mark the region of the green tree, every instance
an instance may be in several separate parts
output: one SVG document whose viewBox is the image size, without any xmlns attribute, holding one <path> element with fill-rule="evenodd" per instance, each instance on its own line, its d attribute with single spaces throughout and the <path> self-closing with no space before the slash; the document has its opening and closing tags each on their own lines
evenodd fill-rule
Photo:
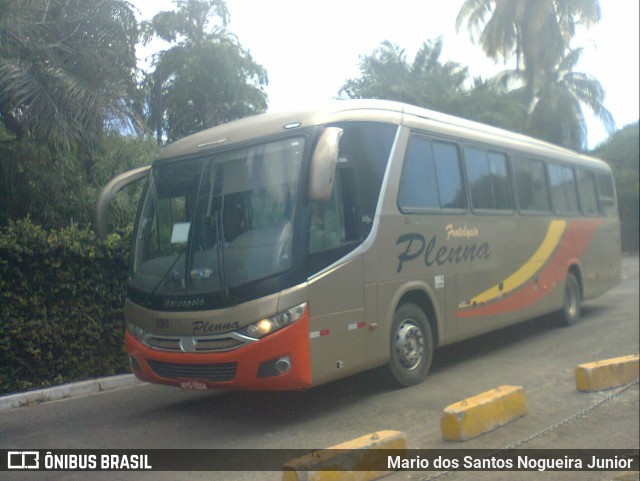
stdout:
<svg viewBox="0 0 640 481">
<path fill-rule="evenodd" d="M 136 114 L 135 46 L 138 39 L 137 23 L 129 3 L 124 0 L 40 0 L 22 1 L 0 0 L 0 122 L 17 140 L 28 139 L 43 143 L 57 150 L 68 150 L 77 145 L 86 151 L 97 135 L 110 128 L 140 128 L 139 118 Z M 91 167 L 91 157 L 86 155 L 87 169 Z"/>
<path fill-rule="evenodd" d="M 92 221 L 96 190 L 124 165 L 115 153 L 105 153 L 107 148 L 121 149 L 129 141 L 120 134 L 144 131 L 136 77 L 135 46 L 138 40 L 138 26 L 130 4 L 124 0 L 0 0 L 0 225 L 30 214 L 33 221 L 47 227 L 56 227 L 78 222 L 88 224 Z M 144 140 L 131 138 L 131 142 L 140 144 L 143 151 Z"/>
<path fill-rule="evenodd" d="M 505 90 L 500 81 L 476 79 L 470 79 L 466 68 L 455 62 L 448 61 L 443 64 L 440 60 L 444 42 L 440 39 L 425 41 L 412 62 L 408 61 L 406 54 L 401 48 L 387 41 L 383 42 L 372 54 L 362 57 L 360 63 L 360 77 L 347 80 L 339 92 L 340 96 L 350 98 L 373 98 L 399 101 L 517 131 L 523 131 L 526 114 L 526 107 L 522 102 L 518 93 L 512 93 Z"/>
<path fill-rule="evenodd" d="M 527 120 L 527 106 L 522 91 L 505 89 L 500 77 L 488 79 L 474 78 L 473 86 L 465 92 L 464 97 L 459 100 L 459 108 L 453 113 L 461 117 L 513 131 L 522 133 L 526 132 Z"/>
<path fill-rule="evenodd" d="M 516 54 L 516 69 L 524 71 L 529 102 L 533 100 L 539 79 L 549 75 L 560 62 L 574 35 L 577 25 L 589 26 L 598 22 L 601 17 L 599 0 L 465 0 L 456 19 L 456 28 L 466 23 L 474 41 L 478 41 L 485 52 L 491 59 L 507 61 Z"/>
<path fill-rule="evenodd" d="M 582 106 L 586 106 L 593 111 L 609 131 L 613 130 L 615 123 L 611 114 L 604 106 L 605 92 L 598 80 L 590 74 L 574 71 L 583 49 L 576 49 L 568 52 L 555 69 L 549 73 L 549 77 L 545 78 L 539 89 L 529 117 L 527 129 L 529 134 L 548 141 L 577 150 L 583 150 L 586 146 L 587 128 Z"/>
<path fill-rule="evenodd" d="M 638 251 L 639 246 L 640 188 L 640 122 L 635 122 L 617 131 L 606 141 L 595 149 L 592 154 L 607 161 L 613 169 L 616 185 L 621 223 L 623 250 L 629 252 Z"/>
<path fill-rule="evenodd" d="M 610 132 L 615 128 L 615 123 L 610 113 L 604 106 L 605 91 L 595 77 L 587 73 L 574 71 L 583 51 L 579 48 L 574 50 L 569 50 L 556 67 L 545 75 L 540 77 L 539 86 L 535 97 L 531 102 L 528 98 L 528 89 L 524 85 L 525 79 L 521 70 L 508 70 L 501 73 L 496 77 L 496 82 L 502 85 L 529 107 L 524 122 L 524 132 L 535 137 L 576 150 L 582 150 L 586 148 L 587 128 L 582 106 L 588 107 L 602 122 Z"/>
<path fill-rule="evenodd" d="M 362 57 L 360 63 L 361 77 L 347 80 L 340 91 L 340 95 L 349 98 L 373 98 L 399 101 L 450 113 L 460 97 L 468 77 L 467 69 L 454 62 L 440 63 L 443 46 L 442 38 L 425 42 L 410 64 L 407 58 L 405 51 L 388 41 L 383 42 L 372 54 Z"/>
<path fill-rule="evenodd" d="M 478 41 L 489 58 L 508 60 L 516 54 L 516 69 L 502 76 L 505 85 L 520 91 L 520 95 L 527 104 L 529 113 L 526 130 L 529 134 L 558 144 L 576 149 L 584 148 L 586 141 L 586 129 L 582 107 L 587 106 L 601 119 L 608 128 L 613 128 L 612 116 L 603 106 L 604 91 L 596 78 L 587 74 L 573 72 L 581 53 L 581 49 L 569 49 L 578 25 L 590 26 L 600 20 L 601 14 L 598 0 L 465 0 L 456 20 L 457 29 L 465 22 L 474 40 Z"/>
<path fill-rule="evenodd" d="M 87 226 L 93 223 L 97 193 L 115 175 L 138 166 L 151 163 L 157 155 L 158 147 L 152 139 L 138 136 L 124 136 L 115 132 L 100 136 L 93 146 L 91 155 L 95 163 L 90 180 L 80 166 L 76 150 L 53 152 L 45 144 L 23 141 L 16 142 L 0 125 L 0 226 L 5 225 L 10 221 L 29 216 L 33 222 L 46 228 L 54 228 L 77 224 Z M 140 188 L 133 186 L 117 196 L 112 217 L 115 229 L 121 230 L 134 220 L 139 195 L 133 190 Z"/>
<path fill-rule="evenodd" d="M 263 67 L 254 62 L 250 54 L 242 48 L 236 37 L 225 29 L 228 21 L 228 12 L 224 0 L 175 0 L 178 10 L 161 12 L 143 26 L 145 42 L 157 37 L 175 45 L 155 55 L 153 69 L 145 78 L 149 101 L 148 122 L 154 129 L 158 143 L 175 140 L 208 127 L 267 110 L 267 98 L 263 89 L 267 83 L 267 74 Z"/>
</svg>

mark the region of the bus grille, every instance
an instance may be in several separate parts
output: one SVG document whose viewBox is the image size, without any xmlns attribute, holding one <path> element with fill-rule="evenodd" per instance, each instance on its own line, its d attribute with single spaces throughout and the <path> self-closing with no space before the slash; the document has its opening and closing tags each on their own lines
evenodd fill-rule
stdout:
<svg viewBox="0 0 640 481">
<path fill-rule="evenodd" d="M 215 337 L 193 337 L 194 352 L 206 352 L 225 351 L 235 349 L 246 343 L 241 340 L 231 337 L 213 336 Z M 143 343 L 149 347 L 157 350 L 172 351 L 181 351 L 180 337 L 169 337 L 154 335 L 149 335 L 143 339 Z"/>
<path fill-rule="evenodd" d="M 237 366 L 237 362 L 216 364 L 188 364 L 170 363 L 148 359 L 147 361 L 154 373 L 161 377 L 172 379 L 183 379 L 213 381 L 217 382 L 230 381 L 235 378 Z"/>
</svg>

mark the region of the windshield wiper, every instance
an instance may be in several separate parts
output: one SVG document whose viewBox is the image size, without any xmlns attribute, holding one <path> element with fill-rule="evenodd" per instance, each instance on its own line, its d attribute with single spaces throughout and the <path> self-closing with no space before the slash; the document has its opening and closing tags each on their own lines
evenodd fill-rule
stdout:
<svg viewBox="0 0 640 481">
<path fill-rule="evenodd" d="M 165 282 L 165 281 L 170 274 L 172 282 L 180 282 L 180 290 L 184 291 L 186 286 L 184 277 L 180 277 L 178 270 L 173 270 L 176 265 L 184 255 L 184 251 L 178 255 L 169 268 L 162 277 L 156 286 L 153 290 L 151 294 L 155 295 L 160 288 Z M 178 276 L 176 279 L 176 275 Z"/>
<path fill-rule="evenodd" d="M 226 277 L 225 260 L 225 242 L 222 209 L 221 207 L 220 212 L 216 211 L 215 214 L 216 236 L 216 241 L 217 249 L 216 249 L 218 265 L 218 271 L 220 288 L 223 296 L 226 301 L 230 301 L 230 296 Z"/>
<path fill-rule="evenodd" d="M 214 204 L 214 210 L 216 230 L 216 249 L 218 265 L 218 270 L 220 289 L 223 297 L 227 303 L 230 299 L 229 290 L 226 277 L 225 260 L 225 239 L 223 213 L 224 211 L 224 193 L 223 189 L 224 175 L 222 167 L 218 165 L 214 165 L 215 172 L 214 177 L 213 196 L 220 199 L 218 207 Z"/>
</svg>

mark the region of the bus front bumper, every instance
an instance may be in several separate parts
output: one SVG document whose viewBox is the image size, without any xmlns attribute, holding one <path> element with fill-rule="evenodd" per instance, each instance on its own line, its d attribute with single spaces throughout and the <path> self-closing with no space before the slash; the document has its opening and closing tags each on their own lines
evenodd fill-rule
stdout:
<svg viewBox="0 0 640 481">
<path fill-rule="evenodd" d="M 139 341 L 127 330 L 125 337 L 125 345 L 130 358 L 132 372 L 141 380 L 149 382 L 175 386 L 188 390 L 204 391 L 210 389 L 249 390 L 274 391 L 306 389 L 311 386 L 311 368 L 309 346 L 309 318 L 307 310 L 298 321 L 267 336 L 254 343 L 245 345 L 233 351 L 209 353 L 194 353 L 162 351 L 149 348 Z"/>
</svg>

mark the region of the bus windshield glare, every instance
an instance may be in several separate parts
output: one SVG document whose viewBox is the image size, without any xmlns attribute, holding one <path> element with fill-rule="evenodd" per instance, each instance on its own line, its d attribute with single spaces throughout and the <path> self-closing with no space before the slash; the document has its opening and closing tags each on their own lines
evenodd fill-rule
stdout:
<svg viewBox="0 0 640 481">
<path fill-rule="evenodd" d="M 193 160 L 160 164 L 153 168 L 137 226 L 135 241 L 132 286 L 144 292 L 156 294 L 193 294 L 221 292 L 285 271 L 292 266 L 292 245 L 294 210 L 297 204 L 298 188 L 305 142 L 303 136 L 260 144 Z"/>
</svg>

